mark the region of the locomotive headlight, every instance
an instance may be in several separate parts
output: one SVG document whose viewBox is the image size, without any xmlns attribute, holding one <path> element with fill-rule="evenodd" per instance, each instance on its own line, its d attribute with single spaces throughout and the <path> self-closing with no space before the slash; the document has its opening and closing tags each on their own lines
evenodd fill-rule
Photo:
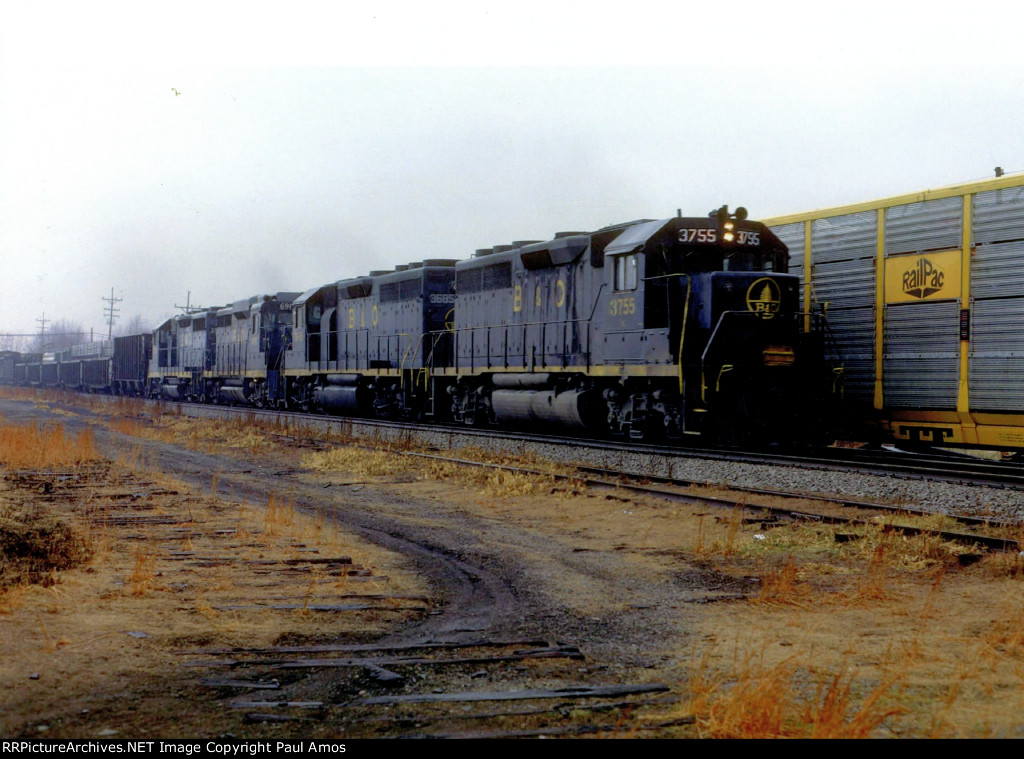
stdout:
<svg viewBox="0 0 1024 759">
<path fill-rule="evenodd" d="M 724 223 L 723 228 L 724 229 L 723 236 L 724 241 L 729 242 L 733 242 L 735 237 L 734 231 L 734 224 L 731 220 Z"/>
</svg>

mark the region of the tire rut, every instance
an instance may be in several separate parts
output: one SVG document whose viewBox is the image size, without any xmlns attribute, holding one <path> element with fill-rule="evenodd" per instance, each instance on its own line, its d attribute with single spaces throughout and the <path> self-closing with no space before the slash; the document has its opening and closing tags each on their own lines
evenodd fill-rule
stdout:
<svg viewBox="0 0 1024 759">
<path fill-rule="evenodd" d="M 430 582 L 440 602 L 440 610 L 409 627 L 387 636 L 384 641 L 389 644 L 441 639 L 453 641 L 505 634 L 522 616 L 517 607 L 519 595 L 507 579 L 452 550 L 449 546 L 459 544 L 463 538 L 442 524 L 434 524 L 429 527 L 408 524 L 390 514 L 370 510 L 371 499 L 358 493 L 346 494 L 344 504 L 335 496 L 325 495 L 322 486 L 303 481 L 301 476 L 290 475 L 286 484 L 270 470 L 238 468 L 246 465 L 230 457 L 202 453 L 155 441 L 131 438 L 132 445 L 144 448 L 151 466 L 209 491 L 216 479 L 216 494 L 221 497 L 236 498 L 255 503 L 264 502 L 269 492 L 286 491 L 299 509 L 325 511 L 331 520 L 364 539 L 408 558 Z M 117 447 L 118 434 L 97 427 L 97 445 L 108 454 Z"/>
</svg>

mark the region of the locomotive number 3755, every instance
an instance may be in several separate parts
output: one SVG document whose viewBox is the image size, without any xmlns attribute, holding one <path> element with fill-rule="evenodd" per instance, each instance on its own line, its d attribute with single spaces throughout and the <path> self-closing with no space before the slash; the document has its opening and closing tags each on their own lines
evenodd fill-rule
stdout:
<svg viewBox="0 0 1024 759">
<path fill-rule="evenodd" d="M 609 312 L 611 316 L 626 316 L 636 314 L 636 305 L 634 297 L 616 297 L 609 300 Z"/>
<path fill-rule="evenodd" d="M 678 234 L 681 243 L 718 243 L 718 231 L 714 228 L 680 228 Z M 760 246 L 760 232 L 737 230 L 731 239 L 727 234 L 725 240 L 735 239 L 736 243 L 740 245 Z"/>
</svg>

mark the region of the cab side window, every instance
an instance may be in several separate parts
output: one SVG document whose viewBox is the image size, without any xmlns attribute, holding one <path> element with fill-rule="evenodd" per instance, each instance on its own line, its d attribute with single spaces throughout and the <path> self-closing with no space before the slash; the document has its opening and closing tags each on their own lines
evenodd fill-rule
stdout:
<svg viewBox="0 0 1024 759">
<path fill-rule="evenodd" d="M 638 265 L 637 254 L 631 254 L 629 255 L 622 255 L 615 257 L 614 272 L 614 291 L 629 291 L 637 289 L 638 281 Z"/>
</svg>

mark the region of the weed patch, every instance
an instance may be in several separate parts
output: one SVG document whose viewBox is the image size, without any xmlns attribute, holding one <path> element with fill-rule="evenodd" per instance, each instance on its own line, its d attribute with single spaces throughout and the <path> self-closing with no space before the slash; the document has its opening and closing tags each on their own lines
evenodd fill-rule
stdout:
<svg viewBox="0 0 1024 759">
<path fill-rule="evenodd" d="M 730 673 L 711 672 L 706 656 L 691 679 L 686 710 L 695 717 L 701 737 L 720 738 L 862 738 L 871 736 L 882 724 L 905 710 L 885 702 L 896 686 L 896 677 L 885 679 L 859 698 L 854 693 L 855 673 L 844 666 L 824 678 L 809 661 L 795 657 L 772 665 L 765 665 L 760 658 L 752 657 Z"/>
<path fill-rule="evenodd" d="M 85 564 L 93 556 L 93 547 L 83 534 L 67 523 L 57 518 L 37 512 L 33 513 L 22 512 L 0 517 L 0 586 L 9 586 L 24 582 L 44 583 L 53 572 L 66 570 Z"/>
<path fill-rule="evenodd" d="M 0 428 L 0 461 L 10 469 L 81 465 L 101 458 L 95 447 L 92 429 L 87 429 L 78 434 L 70 433 L 60 424 L 33 425 L 2 424 Z"/>
</svg>

